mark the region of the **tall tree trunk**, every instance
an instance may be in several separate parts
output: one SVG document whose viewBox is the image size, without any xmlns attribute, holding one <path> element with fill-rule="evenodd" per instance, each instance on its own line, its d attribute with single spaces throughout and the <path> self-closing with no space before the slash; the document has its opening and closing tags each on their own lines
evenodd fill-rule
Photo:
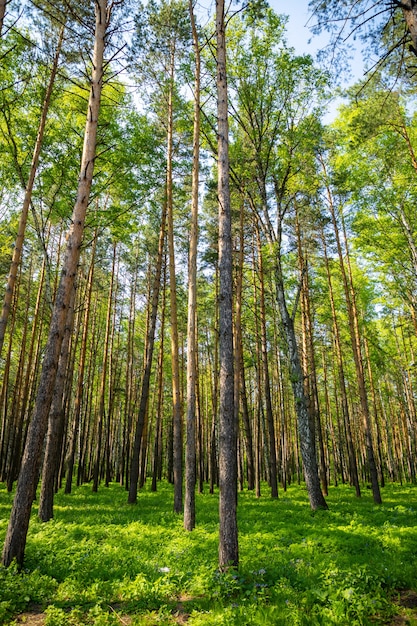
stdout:
<svg viewBox="0 0 417 626">
<path fill-rule="evenodd" d="M 164 257 L 164 249 L 166 230 L 167 202 L 164 202 L 162 210 L 161 222 L 158 245 L 157 260 L 155 270 L 155 275 L 153 287 L 150 318 L 148 326 L 148 335 L 146 339 L 146 346 L 145 361 L 137 421 L 136 422 L 135 433 L 130 470 L 130 478 L 128 499 L 128 503 L 133 504 L 137 502 L 137 495 L 139 475 L 140 451 L 147 408 L 154 348 L 159 296 L 161 283 L 161 276 Z"/>
<path fill-rule="evenodd" d="M 93 492 L 97 492 L 99 486 L 102 463 L 102 440 L 103 430 L 106 414 L 105 406 L 108 371 L 109 356 L 113 302 L 115 276 L 116 258 L 116 253 L 117 247 L 115 242 L 113 248 L 112 266 L 110 284 L 107 306 L 105 333 L 103 347 L 103 359 L 101 369 L 101 375 L 99 397 L 98 417 L 97 428 L 96 451 L 93 473 L 93 483 L 92 488 Z M 111 417 L 108 415 L 108 419 Z"/>
<path fill-rule="evenodd" d="M 58 364 L 70 300 L 78 265 L 83 235 L 86 212 L 91 189 L 97 140 L 97 128 L 103 80 L 103 61 L 106 35 L 110 14 L 106 0 L 98 0 L 95 4 L 95 35 L 90 93 L 77 195 L 70 228 L 67 239 L 67 245 L 60 282 L 54 306 L 35 406 L 27 437 L 25 449 L 15 497 L 8 526 L 2 557 L 3 566 L 8 566 L 15 558 L 19 566 L 23 564 L 24 554 L 31 510 L 39 475 L 43 442 L 45 437 Z"/>
<path fill-rule="evenodd" d="M 269 368 L 267 346 L 266 312 L 265 301 L 264 269 L 260 234 L 258 224 L 257 226 L 258 269 L 259 271 L 259 291 L 261 343 L 261 349 L 263 376 L 263 391 L 265 399 L 266 414 L 266 418 L 268 430 L 269 448 L 269 479 L 272 498 L 278 498 L 277 456 L 274 418 L 272 406 L 270 377 Z"/>
<path fill-rule="evenodd" d="M 134 396 L 134 368 L 133 364 L 134 348 L 135 318 L 135 303 L 137 287 L 138 269 L 138 260 L 136 257 L 134 267 L 134 277 L 131 283 L 130 301 L 128 322 L 127 349 L 125 377 L 126 378 L 125 389 L 124 419 L 123 428 L 123 436 L 121 466 L 121 475 L 120 480 L 121 484 L 125 484 L 126 489 L 129 490 L 129 478 L 132 428 L 133 394 Z"/>
<path fill-rule="evenodd" d="M 23 204 L 19 220 L 17 236 L 15 241 L 10 269 L 7 281 L 6 288 L 2 310 L 0 318 L 0 355 L 1 357 L 8 317 L 13 298 L 13 294 L 19 265 L 21 258 L 29 209 L 43 140 L 47 116 L 49 109 L 50 101 L 58 67 L 59 58 L 63 41 L 65 26 L 62 26 L 59 37 L 52 68 L 43 104 L 36 142 L 33 154 L 28 180 L 26 184 Z M 1 12 L 3 4 L 3 13 L 5 6 L 5 0 L 0 0 L 0 37 L 1 35 L 2 17 Z"/>
<path fill-rule="evenodd" d="M 197 360 L 196 356 L 197 344 L 196 312 L 197 304 L 197 261 L 198 227 L 199 170 L 200 115 L 200 52 L 197 29 L 195 21 L 193 1 L 189 0 L 189 8 L 195 56 L 194 107 L 193 150 L 192 183 L 192 191 L 190 241 L 188 273 L 188 311 L 187 334 L 187 401 L 186 434 L 185 490 L 184 513 L 184 529 L 191 531 L 195 526 L 195 498 L 196 476 L 196 407 L 197 385 Z"/>
<path fill-rule="evenodd" d="M 96 245 L 97 239 L 97 232 L 95 232 L 92 245 L 91 258 L 86 287 L 85 306 L 83 325 L 78 372 L 77 386 L 74 404 L 74 410 L 70 442 L 69 444 L 68 463 L 65 490 L 66 495 L 71 493 L 77 443 L 83 399 L 84 381 L 84 374 L 86 365 L 87 345 L 91 307 L 95 258 Z"/>
<path fill-rule="evenodd" d="M 343 284 L 348 312 L 348 321 L 351 341 L 356 373 L 366 445 L 366 450 L 372 490 L 374 502 L 379 505 L 382 502 L 379 485 L 372 438 L 372 433 L 371 422 L 361 346 L 361 340 L 359 326 L 359 321 L 349 255 L 347 248 L 346 236 L 345 235 L 346 255 L 346 265 L 345 265 L 338 227 L 336 218 L 336 214 L 331 191 L 326 180 L 328 203 L 335 235 Z M 325 164 L 323 160 L 320 156 L 320 160 L 326 179 L 327 175 Z"/>
<path fill-rule="evenodd" d="M 219 479 L 220 491 L 219 514 L 220 527 L 219 532 L 219 567 L 223 570 L 238 564 L 237 493 L 237 433 L 234 409 L 234 365 L 233 342 L 232 251 L 230 192 L 229 181 L 229 144 L 225 25 L 224 0 L 216 0 L 217 74 L 218 159 L 219 242 L 219 342 L 220 374 L 219 379 L 220 393 L 219 434 Z"/>
<path fill-rule="evenodd" d="M 361 345 L 361 339 L 359 325 L 359 318 L 356 301 L 356 294 L 354 288 L 352 272 L 346 234 L 343 223 L 347 265 L 350 297 L 348 306 L 350 322 L 353 332 L 354 356 L 358 382 L 361 405 L 364 422 L 365 437 L 367 458 L 369 468 L 373 497 L 375 504 L 381 504 L 382 502 L 378 479 L 378 475 L 374 451 L 371 420 L 365 377 Z M 334 226 L 337 224 L 334 219 Z M 342 273 L 345 273 L 343 268 Z"/>
<path fill-rule="evenodd" d="M 328 484 L 326 463 L 318 394 L 313 331 L 313 323 L 311 311 L 310 300 L 309 274 L 307 253 L 303 249 L 303 244 L 298 212 L 296 207 L 296 228 L 298 255 L 298 260 L 300 273 L 301 289 L 301 297 L 300 301 L 301 311 L 303 343 L 303 367 L 304 371 L 306 392 L 311 420 L 312 436 L 313 440 L 317 437 L 320 454 L 320 475 L 323 494 L 328 496 Z"/>
<path fill-rule="evenodd" d="M 67 320 L 64 337 L 62 344 L 55 385 L 54 393 L 50 411 L 42 473 L 41 488 L 38 515 L 41 521 L 45 522 L 53 518 L 54 487 L 59 464 L 61 449 L 60 443 L 62 439 L 61 434 L 64 428 L 63 424 L 64 420 L 64 391 L 70 353 L 71 336 L 73 328 L 74 316 L 75 294 L 75 286 L 74 286 L 68 311 Z"/>
<path fill-rule="evenodd" d="M 372 401 L 373 413 L 376 432 L 377 437 L 376 438 L 378 455 L 380 483 L 382 488 L 385 486 L 384 467 L 382 449 L 381 432 L 380 434 L 379 417 L 378 412 L 376 391 L 375 386 L 370 357 L 369 346 L 367 337 L 365 335 L 364 340 L 365 355 L 367 362 L 368 376 Z"/>
<path fill-rule="evenodd" d="M 183 508 L 182 483 L 182 458 L 183 454 L 182 429 L 181 387 L 180 376 L 179 347 L 178 329 L 176 277 L 173 214 L 173 166 L 172 162 L 173 154 L 173 104 L 175 47 L 172 43 L 170 65 L 170 79 L 168 99 L 168 122 L 167 145 L 167 180 L 166 185 L 167 207 L 167 228 L 169 271 L 171 350 L 172 387 L 173 415 L 173 468 L 174 490 L 174 503 L 173 508 L 175 513 L 181 513 Z"/>
<path fill-rule="evenodd" d="M 160 347 L 158 359 L 158 384 L 157 399 L 156 424 L 155 431 L 154 454 L 153 473 L 151 490 L 156 491 L 157 489 L 157 481 L 161 471 L 160 463 L 161 459 L 162 443 L 162 425 L 163 399 L 164 377 L 163 361 L 164 353 L 165 314 L 165 290 L 164 288 L 163 293 L 160 338 Z"/>
<path fill-rule="evenodd" d="M 277 297 L 289 359 L 290 377 L 295 401 L 295 405 L 304 473 L 311 508 L 315 510 L 319 508 L 328 508 L 321 490 L 314 444 L 312 437 L 308 407 L 304 386 L 303 377 L 294 326 L 294 319 L 289 313 L 286 302 L 280 255 L 278 255 L 276 270 L 276 277 Z"/>
<path fill-rule="evenodd" d="M 351 483 L 354 485 L 357 497 L 361 497 L 355 449 L 354 448 L 347 393 L 343 359 L 341 341 L 334 297 L 333 287 L 327 250 L 326 239 L 322 231 L 321 236 L 324 253 L 324 257 L 329 293 L 331 309 L 334 341 L 335 345 L 338 370 L 342 412 L 346 435 L 346 440 L 349 463 L 350 477 Z"/>
</svg>

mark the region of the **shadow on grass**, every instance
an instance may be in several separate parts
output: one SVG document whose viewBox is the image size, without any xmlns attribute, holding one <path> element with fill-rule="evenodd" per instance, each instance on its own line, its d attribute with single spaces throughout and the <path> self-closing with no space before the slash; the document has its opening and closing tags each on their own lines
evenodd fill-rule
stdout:
<svg viewBox="0 0 417 626">
<path fill-rule="evenodd" d="M 49 604 L 58 611 L 106 611 L 105 607 L 119 607 L 123 613 L 163 615 L 158 623 L 168 623 L 181 600 L 190 623 L 201 624 L 341 624 L 385 623 L 394 609 L 389 595 L 398 589 L 416 589 L 417 536 L 416 486 L 389 486 L 383 491 L 384 504 L 377 508 L 366 495 L 359 501 L 346 485 L 331 489 L 328 499 L 330 510 L 311 513 L 305 488 L 293 485 L 275 501 L 265 494 L 258 500 L 253 492 L 240 492 L 238 510 L 241 565 L 238 572 L 217 573 L 218 528 L 218 494 L 197 494 L 197 527 L 191 534 L 183 530 L 182 517 L 172 512 L 172 486 L 162 483 L 155 494 L 146 487 L 139 493 L 137 505 L 127 505 L 127 492 L 115 483 L 92 494 L 90 484 L 77 488 L 69 496 L 59 492 L 55 500 L 55 519 L 43 524 L 37 519 L 35 502 L 28 538 L 23 580 L 5 572 L 0 599 L 13 613 L 13 594 L 19 594 L 28 601 Z M 0 490 L 1 536 L 3 540 L 12 496 Z"/>
</svg>

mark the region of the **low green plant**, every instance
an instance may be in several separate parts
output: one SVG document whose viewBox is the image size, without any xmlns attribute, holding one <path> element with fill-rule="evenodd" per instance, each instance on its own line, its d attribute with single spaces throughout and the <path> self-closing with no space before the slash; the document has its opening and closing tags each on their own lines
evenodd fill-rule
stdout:
<svg viewBox="0 0 417 626">
<path fill-rule="evenodd" d="M 275 500 L 246 491 L 239 494 L 239 517 L 240 567 L 223 572 L 217 571 L 218 527 L 216 495 L 197 494 L 197 528 L 191 533 L 184 531 L 181 517 L 172 512 L 171 486 L 162 482 L 156 494 L 145 487 L 140 493 L 137 506 L 127 505 L 125 491 L 115 483 L 93 495 L 89 485 L 76 488 L 73 494 L 56 494 L 55 519 L 42 524 L 34 512 L 29 531 L 24 570 L 0 568 L 0 623 L 11 623 L 17 614 L 36 604 L 44 609 L 46 626 L 110 626 L 127 621 L 134 626 L 174 625 L 186 620 L 190 626 L 280 626 L 359 625 L 388 623 L 400 608 L 394 603 L 400 589 L 417 591 L 417 535 L 416 486 L 387 485 L 383 493 L 384 505 L 377 507 L 366 495 L 359 501 L 347 486 L 332 487 L 328 498 L 329 511 L 310 512 L 305 488 L 293 484 Z M 4 487 L 0 492 L 0 507 L 4 512 L 0 539 L 4 538 L 10 496 Z M 414 609 L 409 609 L 406 617 L 412 623 Z"/>
</svg>

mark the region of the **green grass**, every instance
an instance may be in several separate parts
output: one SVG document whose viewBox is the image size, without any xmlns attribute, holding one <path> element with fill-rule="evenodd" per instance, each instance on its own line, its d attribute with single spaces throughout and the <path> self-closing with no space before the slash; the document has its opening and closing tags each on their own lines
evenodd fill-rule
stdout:
<svg viewBox="0 0 417 626">
<path fill-rule="evenodd" d="M 400 612 L 403 624 L 417 624 L 416 610 L 399 607 L 396 601 L 402 590 L 417 590 L 417 486 L 388 485 L 383 491 L 384 505 L 376 507 L 369 492 L 359 501 L 346 486 L 331 489 L 328 499 L 330 510 L 311 513 L 304 487 L 292 486 L 274 502 L 266 495 L 259 499 L 247 492 L 239 494 L 239 530 L 240 570 L 221 575 L 216 569 L 218 532 L 217 495 L 197 495 L 197 528 L 191 534 L 183 531 L 181 518 L 172 512 L 172 487 L 163 483 L 156 494 L 145 488 L 139 495 L 137 506 L 128 505 L 126 491 L 114 484 L 93 494 L 89 485 L 78 488 L 70 495 L 59 493 L 56 498 L 55 519 L 45 524 L 37 520 L 35 505 L 28 536 L 24 571 L 0 569 L 0 623 L 12 623 L 17 614 L 34 604 L 41 605 L 46 614 L 46 626 L 89 624 L 100 626 L 126 623 L 138 626 L 175 624 L 237 626 L 391 624 L 395 614 Z M 0 486 L 0 541 L 4 540 L 12 497 Z"/>
</svg>

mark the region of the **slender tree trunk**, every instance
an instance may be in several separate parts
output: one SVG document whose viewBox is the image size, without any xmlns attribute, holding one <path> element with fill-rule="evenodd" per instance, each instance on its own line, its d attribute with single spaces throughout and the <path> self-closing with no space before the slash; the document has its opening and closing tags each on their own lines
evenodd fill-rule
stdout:
<svg viewBox="0 0 417 626">
<path fill-rule="evenodd" d="M 361 497 L 356 456 L 353 441 L 347 393 L 340 334 L 334 298 L 333 286 L 330 269 L 325 236 L 322 231 L 322 241 L 324 253 L 324 257 L 329 293 L 332 317 L 333 331 L 338 369 L 341 398 L 341 406 L 346 435 L 346 440 L 349 463 L 350 479 L 355 488 L 357 497 Z"/>
<path fill-rule="evenodd" d="M 111 276 L 107 307 L 105 332 L 103 348 L 103 360 L 101 368 L 101 376 L 99 396 L 98 418 L 97 429 L 96 452 L 93 474 L 93 484 L 92 488 L 93 492 L 97 492 L 100 480 L 102 460 L 102 437 L 106 411 L 105 406 L 108 371 L 110 340 L 114 289 L 116 258 L 116 242 L 113 245 L 113 254 Z"/>
<path fill-rule="evenodd" d="M 184 513 L 184 529 L 191 531 L 195 526 L 195 498 L 196 476 L 196 408 L 197 382 L 197 360 L 196 356 L 197 344 L 196 312 L 197 304 L 197 261 L 198 227 L 199 168 L 200 114 L 200 51 L 197 30 L 195 22 L 193 1 L 189 0 L 189 8 L 195 56 L 194 109 L 192 189 L 190 240 L 188 275 L 188 311 L 187 334 L 187 401 L 186 434 L 185 490 Z"/>
<path fill-rule="evenodd" d="M 16 319 L 16 307 L 12 310 L 8 350 L 4 373 L 1 397 L 1 403 L 4 413 L 4 419 L 5 425 L 8 425 L 4 449 L 4 455 L 5 459 L 3 467 L 3 472 L 6 478 L 8 491 L 12 491 L 13 483 L 16 477 L 21 460 L 21 453 L 22 429 L 18 429 L 19 425 L 16 421 L 16 415 L 13 415 L 13 399 L 11 403 L 9 399 L 10 388 L 9 390 L 13 348 L 13 336 Z M 21 272 L 19 270 L 13 304 L 15 305 L 19 295 Z"/>
<path fill-rule="evenodd" d="M 65 26 L 62 26 L 59 37 L 52 68 L 43 104 L 34 151 L 31 164 L 28 180 L 26 184 L 24 199 L 19 221 L 17 234 L 15 242 L 9 274 L 7 281 L 2 311 L 0 318 L 0 357 L 2 351 L 9 312 L 11 307 L 18 269 L 20 263 L 25 235 L 26 226 L 39 159 L 42 146 L 47 116 L 49 109 L 50 101 L 58 67 L 59 58 L 63 41 Z M 2 11 L 4 16 L 5 0 L 0 0 L 0 37 L 3 20 Z"/>
<path fill-rule="evenodd" d="M 87 345 L 91 307 L 95 258 L 97 235 L 96 231 L 92 245 L 91 258 L 87 281 L 85 301 L 85 307 L 83 325 L 78 372 L 77 386 L 74 404 L 74 411 L 71 436 L 69 445 L 68 462 L 65 490 L 66 495 L 71 493 L 76 450 L 83 399 L 84 381 L 84 374 L 86 365 Z"/>
<path fill-rule="evenodd" d="M 325 459 L 325 454 L 318 395 L 313 332 L 313 325 L 310 302 L 309 272 L 307 252 L 303 250 L 303 240 L 299 220 L 298 209 L 296 206 L 296 229 L 298 258 L 301 286 L 301 296 L 300 300 L 302 329 L 302 339 L 303 347 L 302 356 L 306 395 L 308 399 L 308 406 L 310 415 L 312 434 L 312 438 L 314 442 L 317 436 L 320 455 L 319 457 L 320 461 L 319 466 L 323 494 L 327 497 L 328 493 L 327 471 Z"/>
<path fill-rule="evenodd" d="M 162 445 L 162 425 L 163 399 L 164 377 L 163 361 L 164 353 L 165 314 L 165 289 L 164 291 L 162 306 L 160 342 L 160 347 L 158 359 L 158 380 L 157 405 L 154 450 L 153 476 L 152 479 L 152 491 L 157 491 L 157 481 L 160 474 L 160 465 Z"/>
<path fill-rule="evenodd" d="M 166 229 L 167 203 L 164 202 L 162 212 L 158 246 L 158 250 L 152 296 L 150 321 L 148 327 L 148 336 L 146 340 L 146 346 L 145 363 L 142 381 L 138 415 L 135 429 L 135 433 L 130 470 L 130 479 L 128 499 L 128 503 L 133 504 L 137 502 L 137 496 L 139 473 L 140 452 L 143 432 L 147 408 L 153 357 L 159 297 L 161 282 L 161 276 L 164 257 L 164 249 Z"/>
<path fill-rule="evenodd" d="M 91 85 L 76 203 L 73 211 L 72 222 L 67 239 L 67 248 L 63 263 L 60 284 L 56 296 L 35 407 L 29 429 L 18 483 L 3 550 L 2 561 L 4 566 L 8 566 L 15 558 L 19 566 L 23 564 L 24 554 L 31 510 L 39 475 L 43 442 L 45 437 L 60 353 L 71 295 L 77 270 L 83 236 L 85 217 L 91 188 L 96 152 L 97 127 L 103 79 L 103 62 L 106 34 L 110 13 L 105 0 L 98 0 L 95 4 L 95 37 L 92 68 Z"/>
<path fill-rule="evenodd" d="M 349 255 L 346 247 L 346 265 L 345 265 L 332 195 L 329 187 L 326 181 L 328 203 L 335 235 L 343 284 L 348 312 L 348 318 L 349 328 L 356 373 L 357 383 L 359 392 L 361 409 L 366 445 L 366 450 L 372 490 L 374 502 L 379 505 L 382 502 L 374 453 L 372 437 L 371 421 L 365 379 L 360 335 L 358 314 Z M 328 177 L 323 159 L 320 156 L 320 160 L 325 177 Z M 345 238 L 345 243 L 347 247 L 346 236 Z"/>
<path fill-rule="evenodd" d="M 359 319 L 356 302 L 356 295 L 354 289 L 352 273 L 346 235 L 344 232 L 349 283 L 349 292 L 347 297 L 349 313 L 349 318 L 352 331 L 354 354 L 362 412 L 364 423 L 366 450 L 374 502 L 378 505 L 382 503 L 373 444 L 372 429 L 367 390 L 366 389 L 365 375 L 363 362 L 359 324 Z M 335 218 L 334 225 L 337 231 Z M 341 271 L 344 273 L 344 266 Z"/>
<path fill-rule="evenodd" d="M 134 346 L 135 322 L 135 303 L 137 287 L 138 267 L 138 260 L 136 257 L 134 268 L 134 277 L 131 284 L 130 301 L 128 324 L 127 346 L 126 369 L 125 374 L 126 380 L 124 414 L 123 439 L 121 465 L 121 484 L 125 484 L 126 489 L 129 490 L 129 478 L 132 428 L 133 395 L 134 393 L 134 368 L 133 364 Z"/>
<path fill-rule="evenodd" d="M 215 314 L 214 349 L 213 362 L 211 365 L 212 389 L 211 393 L 212 399 L 212 416 L 210 432 L 210 459 L 209 464 L 210 472 L 210 493 L 214 493 L 214 485 L 218 485 L 218 471 L 217 438 L 217 424 L 219 385 L 219 379 L 218 375 L 219 367 L 219 322 L 218 318 L 219 312 L 217 306 Z M 216 266 L 215 275 L 215 300 L 217 303 L 219 297 L 218 290 L 218 266 Z"/>
<path fill-rule="evenodd" d="M 364 337 L 364 342 L 365 354 L 367 362 L 368 376 L 372 401 L 373 413 L 376 432 L 377 438 L 376 436 L 378 454 L 380 483 L 382 488 L 385 486 L 384 467 L 382 449 L 381 435 L 380 431 L 376 392 L 370 357 L 369 346 L 367 337 Z"/>
<path fill-rule="evenodd" d="M 172 43 L 170 65 L 170 79 L 168 99 L 168 122 L 167 145 L 167 181 L 166 185 L 167 205 L 167 227 L 169 271 L 170 312 L 172 388 L 173 414 L 173 468 L 174 490 L 174 503 L 173 508 L 175 513 L 181 513 L 183 508 L 182 483 L 182 458 L 183 454 L 182 429 L 181 387 L 180 376 L 179 349 L 176 279 L 173 214 L 173 173 L 172 169 L 173 147 L 173 99 L 175 47 Z"/>
<path fill-rule="evenodd" d="M 59 464 L 61 449 L 59 444 L 61 440 L 61 434 L 63 430 L 64 414 L 64 391 L 70 353 L 70 346 L 73 327 L 75 298 L 75 286 L 74 286 L 70 304 L 67 316 L 67 320 L 64 337 L 61 348 L 61 353 L 57 373 L 53 398 L 50 411 L 45 452 L 42 471 L 41 490 L 40 495 L 38 515 L 41 521 L 45 522 L 53 518 L 53 507 L 56 475 L 59 468 Z"/>
<path fill-rule="evenodd" d="M 270 377 L 269 368 L 267 346 L 266 314 L 265 301 L 265 296 L 264 273 L 262 251 L 259 227 L 257 227 L 257 240 L 259 272 L 259 281 L 260 291 L 259 295 L 260 313 L 261 344 L 261 348 L 263 375 L 263 391 L 265 399 L 266 415 L 269 443 L 269 479 L 271 491 L 271 498 L 278 498 L 278 485 L 277 462 L 275 428 L 273 411 L 272 406 Z"/>
<path fill-rule="evenodd" d="M 311 431 L 307 400 L 305 394 L 303 376 L 294 327 L 294 321 L 287 309 L 280 256 L 278 257 L 276 271 L 277 299 L 284 331 L 284 335 L 288 352 L 290 375 L 295 402 L 300 444 L 305 478 L 310 501 L 310 505 L 313 510 L 320 508 L 328 508 L 321 490 L 314 444 Z"/>
<path fill-rule="evenodd" d="M 220 491 L 219 514 L 220 521 L 219 538 L 219 567 L 223 570 L 238 564 L 237 493 L 237 430 L 235 422 L 234 401 L 234 364 L 233 341 L 232 251 L 230 191 L 229 182 L 229 148 L 228 107 L 224 0 L 216 0 L 217 72 L 218 159 L 219 240 L 219 345 L 220 367 L 219 462 L 219 479 Z"/>
</svg>

